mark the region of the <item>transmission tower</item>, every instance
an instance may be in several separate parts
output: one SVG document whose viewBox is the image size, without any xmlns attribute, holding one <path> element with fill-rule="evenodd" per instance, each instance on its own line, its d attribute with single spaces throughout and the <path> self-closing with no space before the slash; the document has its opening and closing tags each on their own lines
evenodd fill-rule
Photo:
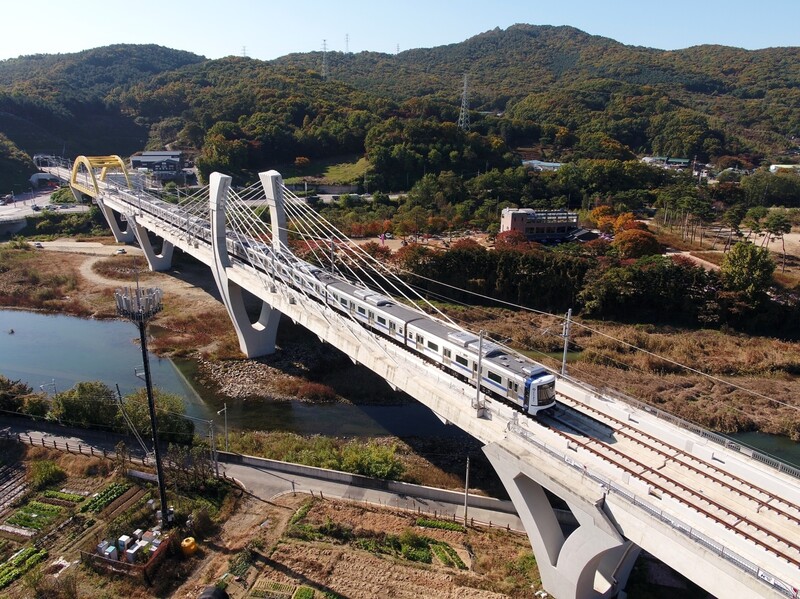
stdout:
<svg viewBox="0 0 800 599">
<path fill-rule="evenodd" d="M 327 47 L 326 39 L 323 39 L 322 54 L 322 78 L 327 81 L 328 75 Z"/>
<path fill-rule="evenodd" d="M 462 130 L 467 132 L 470 130 L 469 111 L 468 88 L 468 80 L 466 72 L 464 78 L 461 107 L 458 122 L 458 127 Z"/>
</svg>

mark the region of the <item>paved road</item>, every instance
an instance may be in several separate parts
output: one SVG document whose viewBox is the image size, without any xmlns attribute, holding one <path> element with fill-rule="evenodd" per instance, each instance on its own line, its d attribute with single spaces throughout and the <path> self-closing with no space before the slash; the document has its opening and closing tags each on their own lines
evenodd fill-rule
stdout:
<svg viewBox="0 0 800 599">
<path fill-rule="evenodd" d="M 285 473 L 270 468 L 226 463 L 224 452 L 220 457 L 220 473 L 237 480 L 255 497 L 263 501 L 270 501 L 286 493 L 312 493 L 317 496 L 345 499 L 379 505 L 424 512 L 434 516 L 463 521 L 464 513 L 463 496 L 452 502 L 425 499 L 414 494 L 414 485 L 409 485 L 408 493 L 402 494 L 320 479 L 309 476 Z M 142 455 L 134 440 L 117 435 L 79 429 L 72 429 L 45 422 L 35 422 L 19 418 L 0 417 L 0 431 L 7 428 L 11 434 L 22 435 L 24 439 L 31 438 L 34 444 L 40 444 L 43 438 L 46 444 L 56 443 L 62 446 L 67 443 L 75 447 L 80 444 L 85 448 L 91 446 L 99 450 L 113 451 L 114 446 L 123 439 L 134 454 Z M 513 514 L 473 507 L 468 507 L 468 517 L 476 523 L 488 524 L 523 532 L 523 527 L 519 518 Z"/>
</svg>

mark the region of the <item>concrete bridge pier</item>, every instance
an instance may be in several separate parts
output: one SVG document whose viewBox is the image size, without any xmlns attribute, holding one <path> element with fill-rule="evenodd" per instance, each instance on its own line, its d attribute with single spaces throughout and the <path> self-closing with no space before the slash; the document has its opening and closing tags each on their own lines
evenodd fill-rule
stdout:
<svg viewBox="0 0 800 599">
<path fill-rule="evenodd" d="M 162 238 L 162 245 L 160 254 L 156 254 L 146 228 L 137 223 L 134 217 L 128 216 L 128 229 L 132 229 L 137 241 L 145 256 L 151 271 L 165 271 L 171 268 L 174 244 Z"/>
<path fill-rule="evenodd" d="M 97 197 L 96 202 L 108 224 L 116 241 L 120 243 L 128 243 L 133 241 L 135 237 L 133 231 L 133 227 L 131 221 L 128 221 L 125 230 L 122 230 L 116 216 L 115 211 L 105 204 L 102 197 Z"/>
<path fill-rule="evenodd" d="M 275 352 L 275 341 L 281 313 L 263 301 L 261 311 L 257 322 L 251 322 L 244 303 L 243 290 L 238 284 L 229 280 L 228 271 L 232 266 L 227 247 L 225 210 L 228 191 L 231 183 L 231 177 L 215 172 L 210 175 L 210 213 L 213 261 L 211 268 L 222 299 L 237 334 L 241 351 L 249 358 L 267 355 Z"/>
<path fill-rule="evenodd" d="M 604 496 L 601 489 L 597 489 L 594 503 L 572 491 L 569 482 L 532 467 L 536 460 L 523 460 L 495 442 L 484 447 L 484 452 L 499 475 L 526 529 L 536 558 L 544 589 L 558 599 L 608 599 L 612 597 L 625 598 L 624 587 L 641 549 L 622 536 L 604 510 Z M 580 525 L 570 535 L 565 535 L 544 492 L 545 487 L 565 501 Z"/>
</svg>

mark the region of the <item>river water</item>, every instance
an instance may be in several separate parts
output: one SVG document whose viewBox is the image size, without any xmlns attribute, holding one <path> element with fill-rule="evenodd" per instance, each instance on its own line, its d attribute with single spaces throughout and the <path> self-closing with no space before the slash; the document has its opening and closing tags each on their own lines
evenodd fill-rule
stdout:
<svg viewBox="0 0 800 599">
<path fill-rule="evenodd" d="M 128 321 L 103 321 L 12 310 L 0 310 L 0 374 L 12 379 L 25 381 L 37 391 L 40 387 L 50 393 L 69 389 L 78 382 L 99 380 L 113 387 L 118 384 L 124 396 L 145 384 L 134 372 L 142 366 L 137 327 Z M 347 403 L 312 404 L 299 401 L 275 401 L 268 398 L 227 401 L 227 424 L 232 429 L 278 431 L 339 436 L 377 436 L 384 435 L 434 437 L 457 437 L 465 434 L 455 427 L 445 425 L 422 404 L 412 401 L 397 405 L 355 405 Z M 151 373 L 154 386 L 184 397 L 187 415 L 204 420 L 214 419 L 220 431 L 225 417 L 216 413 L 224 407 L 226 400 L 191 384 L 194 369 L 191 362 L 179 363 L 180 369 L 172 361 L 150 354 Z M 800 467 L 800 444 L 785 437 L 756 433 L 742 433 L 731 438 Z"/>
<path fill-rule="evenodd" d="M 26 382 L 37 391 L 41 388 L 49 393 L 67 390 L 80 381 L 101 381 L 113 388 L 118 384 L 124 396 L 145 384 L 134 372 L 142 366 L 138 327 L 127 321 L 104 321 L 13 310 L 0 310 L 0 374 L 12 379 Z M 369 437 L 390 434 L 398 436 L 453 437 L 465 434 L 455 427 L 445 425 L 426 407 L 414 401 L 392 406 L 364 406 L 345 403 L 313 404 L 297 401 L 272 401 L 268 397 L 244 400 L 228 401 L 227 423 L 230 428 L 253 430 L 288 431 L 304 434 Z M 184 397 L 188 416 L 205 420 L 214 419 L 220 431 L 225 417 L 216 413 L 224 407 L 225 400 L 199 388 L 199 394 L 191 384 L 193 370 L 190 363 L 183 363 L 179 370 L 172 361 L 150 354 L 151 374 L 154 386 Z"/>
</svg>

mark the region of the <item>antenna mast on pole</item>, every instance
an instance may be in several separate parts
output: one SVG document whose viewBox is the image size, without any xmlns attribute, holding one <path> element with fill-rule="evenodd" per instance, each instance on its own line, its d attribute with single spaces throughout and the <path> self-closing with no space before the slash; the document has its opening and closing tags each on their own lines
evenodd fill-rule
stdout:
<svg viewBox="0 0 800 599">
<path fill-rule="evenodd" d="M 462 130 L 466 132 L 470 131 L 469 111 L 468 88 L 468 78 L 466 72 L 464 75 L 461 107 L 458 122 L 458 127 Z"/>
</svg>

